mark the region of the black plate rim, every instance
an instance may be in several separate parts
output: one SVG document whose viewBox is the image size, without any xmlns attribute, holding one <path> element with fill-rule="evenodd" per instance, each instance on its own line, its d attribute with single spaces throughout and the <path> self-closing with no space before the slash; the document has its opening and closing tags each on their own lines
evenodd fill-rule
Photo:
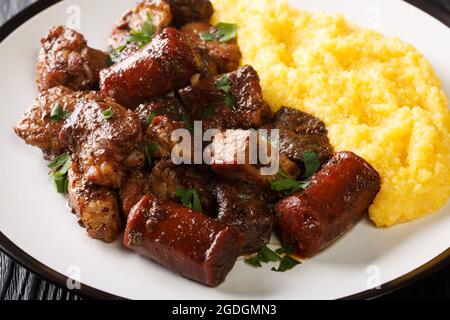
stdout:
<svg viewBox="0 0 450 320">
<path fill-rule="evenodd" d="M 450 248 L 425 264 L 406 274 L 385 284 L 379 289 L 374 289 L 365 291 L 343 298 L 345 300 L 375 299 L 383 296 L 410 285 L 450 265 Z M 62 274 L 48 267 L 31 256 L 17 246 L 0 231 L 0 249 L 8 256 L 16 261 L 23 267 L 30 270 L 51 283 L 61 287 L 69 291 L 66 284 L 68 278 Z M 40 0 L 17 14 L 0 27 L 0 43 L 14 31 L 24 23 L 36 15 L 55 4 L 64 0 Z M 450 14 L 441 9 L 436 5 L 426 0 L 406 0 L 411 4 L 417 7 L 450 27 Z M 72 290 L 71 292 L 77 295 L 92 299 L 113 300 L 123 300 L 123 298 L 89 286 L 81 284 L 81 290 Z"/>
</svg>

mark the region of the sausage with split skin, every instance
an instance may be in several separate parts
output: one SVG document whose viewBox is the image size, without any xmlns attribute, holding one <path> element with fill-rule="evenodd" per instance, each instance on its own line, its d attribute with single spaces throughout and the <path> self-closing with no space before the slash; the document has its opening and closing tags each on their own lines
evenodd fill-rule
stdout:
<svg viewBox="0 0 450 320">
<path fill-rule="evenodd" d="M 318 172 L 311 179 L 311 183 L 307 189 L 284 199 L 277 204 L 276 209 L 278 216 L 277 226 L 284 243 L 290 245 L 301 257 L 312 257 L 337 239 L 363 218 L 380 189 L 380 176 L 374 168 L 362 158 L 350 152 L 339 152 Z"/>
<path fill-rule="evenodd" d="M 200 72 L 201 62 L 199 55 L 192 47 L 188 39 L 180 32 L 173 28 L 166 28 L 160 34 L 156 35 L 150 43 L 140 51 L 128 57 L 107 69 L 102 70 L 100 74 L 100 86 L 102 92 L 111 97 L 124 106 L 134 108 L 154 97 L 158 97 L 163 96 L 175 90 L 180 89 L 189 85 L 191 77 Z"/>
<path fill-rule="evenodd" d="M 125 246 L 150 259 L 155 261 L 187 278 L 197 281 L 211 287 L 215 287 L 224 281 L 226 276 L 235 264 L 239 254 L 241 242 L 241 237 L 238 231 L 232 227 L 228 227 L 207 216 L 174 202 L 159 199 L 148 193 L 132 210 L 128 219 L 124 240 Z"/>
</svg>

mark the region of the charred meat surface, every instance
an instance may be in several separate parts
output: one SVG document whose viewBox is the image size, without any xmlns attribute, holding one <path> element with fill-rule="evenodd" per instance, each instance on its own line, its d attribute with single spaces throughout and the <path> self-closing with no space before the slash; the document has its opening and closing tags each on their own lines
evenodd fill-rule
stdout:
<svg viewBox="0 0 450 320">
<path fill-rule="evenodd" d="M 79 169 L 76 160 L 72 162 L 68 175 L 69 182 L 68 187 L 69 204 L 74 212 L 80 220 L 81 224 L 85 227 L 89 236 L 95 239 L 101 240 L 105 242 L 114 242 L 119 236 L 122 231 L 123 226 L 119 209 L 118 198 L 117 193 L 111 189 L 106 187 L 95 186 L 86 181 Z"/>
<path fill-rule="evenodd" d="M 236 183 L 221 182 L 216 187 L 214 192 L 218 202 L 219 211 L 218 220 L 227 225 L 232 226 L 239 230 L 243 236 L 243 242 L 240 255 L 256 253 L 264 246 L 269 243 L 275 219 L 274 213 L 269 209 L 270 197 L 265 191 L 257 186 L 246 183 L 234 184 Z"/>
<path fill-rule="evenodd" d="M 136 6 L 125 13 L 123 17 L 118 20 L 114 26 L 109 39 L 109 44 L 113 59 L 117 62 L 133 54 L 141 49 L 145 42 L 150 41 L 152 37 L 160 32 L 171 24 L 172 20 L 172 16 L 170 6 L 166 1 L 158 0 L 144 0 L 139 2 Z M 141 36 L 136 38 L 131 35 L 138 32 Z"/>
<path fill-rule="evenodd" d="M 128 216 L 131 210 L 141 199 L 144 195 L 150 192 L 150 173 L 145 169 L 135 169 L 128 172 L 120 188 L 119 193 L 120 198 L 121 202 L 122 211 L 125 217 L 129 217 Z"/>
<path fill-rule="evenodd" d="M 198 53 L 193 48 L 187 38 L 182 33 L 175 29 L 171 28 L 166 28 L 159 34 L 145 47 L 137 53 L 102 71 L 100 75 L 101 87 L 101 91 L 110 97 L 115 98 L 117 102 L 127 107 L 135 108 L 152 98 L 163 96 L 173 91 L 187 86 L 190 82 L 191 77 L 200 71 L 201 62 Z"/>
<path fill-rule="evenodd" d="M 195 84 L 179 91 L 182 102 L 186 109 L 192 113 L 195 119 L 202 119 L 204 129 L 238 129 L 257 128 L 261 126 L 270 114 L 268 106 L 264 103 L 258 74 L 252 67 L 247 65 L 234 72 L 218 77 L 200 80 Z"/>
<path fill-rule="evenodd" d="M 266 188 L 270 188 L 270 181 L 276 178 L 278 171 L 278 167 L 291 178 L 296 179 L 300 174 L 300 170 L 298 166 L 284 155 L 279 153 L 278 149 L 271 144 L 265 141 L 255 132 L 247 130 L 229 130 L 214 136 L 212 146 L 212 169 L 220 176 L 227 180 L 250 181 L 262 187 Z M 266 145 L 267 163 L 261 163 L 261 159 L 257 148 L 253 148 L 250 146 L 256 146 L 257 143 L 261 151 Z M 274 160 L 271 156 L 273 152 L 279 154 L 279 165 L 275 166 Z M 263 167 L 269 168 L 274 167 L 277 172 L 262 172 Z"/>
<path fill-rule="evenodd" d="M 70 117 L 65 123 L 60 134 L 60 139 L 69 147 L 69 151 L 79 159 L 80 169 L 90 183 L 117 188 L 121 185 L 126 169 L 124 165 L 130 157 L 136 156 L 135 151 L 142 141 L 142 131 L 138 115 L 116 103 L 110 98 L 102 100 L 81 100 Z"/>
<path fill-rule="evenodd" d="M 303 162 L 303 156 L 306 151 L 312 151 L 316 153 L 320 162 L 323 163 L 330 159 L 334 152 L 327 135 L 328 133 L 325 124 L 319 119 L 309 114 L 292 108 L 282 107 L 273 117 L 272 127 L 280 130 L 280 151 L 297 164 Z"/>
<path fill-rule="evenodd" d="M 93 49 L 87 46 L 87 42 L 82 34 L 62 26 L 58 26 L 51 29 L 49 32 L 41 41 L 42 48 L 39 54 L 38 61 L 36 67 L 36 80 L 40 91 L 61 85 L 76 91 L 90 90 L 98 88 L 99 82 L 99 71 L 109 66 L 109 56 L 105 53 L 101 51 Z"/>
<path fill-rule="evenodd" d="M 183 276 L 211 287 L 215 287 L 222 283 L 227 275 L 234 265 L 239 254 L 240 244 L 240 235 L 234 228 L 226 226 L 202 214 L 170 201 L 160 200 L 149 194 L 143 197 L 141 201 L 135 206 L 129 216 L 124 238 L 125 246 Z"/>
<path fill-rule="evenodd" d="M 195 189 L 199 197 L 203 212 L 211 216 L 215 216 L 217 209 L 216 201 L 213 194 L 214 180 L 214 175 L 207 167 L 191 165 L 174 165 L 170 159 L 165 161 L 159 161 L 155 166 L 152 171 L 150 182 L 151 188 L 151 192 L 156 196 L 160 198 L 169 199 L 176 202 L 180 202 L 180 197 L 176 194 L 180 190 Z"/>
<path fill-rule="evenodd" d="M 242 57 L 239 47 L 235 42 L 221 42 L 214 40 L 208 41 L 202 40 L 200 34 L 204 32 L 214 34 L 218 32 L 217 27 L 211 25 L 203 22 L 193 22 L 182 27 L 180 30 L 190 35 L 193 45 L 194 46 L 205 53 L 203 60 L 207 61 L 204 73 L 213 76 L 220 74 L 231 72 L 239 68 L 240 61 Z"/>
<path fill-rule="evenodd" d="M 29 108 L 14 128 L 16 134 L 28 144 L 38 147 L 43 151 L 46 158 L 63 153 L 67 150 L 67 144 L 59 139 L 59 134 L 66 120 L 74 110 L 79 99 L 94 99 L 101 95 L 95 92 L 76 92 L 61 86 L 59 86 L 40 93 L 33 104 Z"/>
<path fill-rule="evenodd" d="M 188 23 L 193 22 L 209 22 L 214 11 L 212 3 L 208 0 L 166 0 L 170 5 L 173 17 L 173 25 L 176 27 L 180 27 Z"/>
<path fill-rule="evenodd" d="M 277 224 L 284 243 L 289 244 L 303 257 L 313 257 L 347 231 L 363 218 L 380 189 L 380 177 L 376 170 L 363 159 L 351 152 L 339 152 L 317 173 L 312 177 L 310 186 L 304 191 L 286 198 L 277 204 L 276 211 L 278 219 Z"/>
</svg>

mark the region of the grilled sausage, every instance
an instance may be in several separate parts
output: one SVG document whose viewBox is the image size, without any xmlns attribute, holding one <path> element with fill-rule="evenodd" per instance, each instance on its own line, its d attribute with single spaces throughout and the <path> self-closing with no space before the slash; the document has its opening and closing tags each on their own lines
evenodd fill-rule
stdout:
<svg viewBox="0 0 450 320">
<path fill-rule="evenodd" d="M 335 155 L 316 175 L 312 177 L 310 186 L 304 191 L 286 198 L 277 204 L 276 209 L 278 216 L 277 225 L 284 243 L 290 244 L 302 257 L 311 257 L 329 245 L 362 219 L 380 189 L 380 177 L 376 170 L 363 159 L 351 152 L 340 152 Z"/>
<path fill-rule="evenodd" d="M 240 244 L 240 237 L 238 231 L 231 227 L 227 227 L 216 221 L 202 214 L 175 203 L 158 199 L 149 193 L 133 208 L 128 220 L 124 240 L 125 246 L 148 258 L 153 260 L 185 277 L 204 284 L 211 287 L 215 287 L 222 283 L 227 275 L 234 265 L 239 254 Z"/>
<path fill-rule="evenodd" d="M 165 28 L 163 32 L 154 37 L 151 43 L 137 53 L 104 70 L 100 73 L 101 85 L 101 91 L 109 96 L 114 98 L 121 104 L 125 106 L 134 108 L 152 98 L 165 95 L 177 89 L 183 88 L 189 84 L 191 77 L 200 71 L 201 62 L 198 54 L 191 46 L 189 42 L 183 34 L 177 30 L 172 28 Z"/>
</svg>

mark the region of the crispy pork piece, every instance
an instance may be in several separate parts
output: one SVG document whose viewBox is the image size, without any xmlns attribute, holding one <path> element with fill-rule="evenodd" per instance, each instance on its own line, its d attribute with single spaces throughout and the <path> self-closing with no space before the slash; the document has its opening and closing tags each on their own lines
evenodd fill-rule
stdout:
<svg viewBox="0 0 450 320">
<path fill-rule="evenodd" d="M 195 84 L 179 91 L 181 100 L 187 111 L 193 114 L 195 119 L 203 119 L 203 128 L 208 129 L 238 129 L 259 128 L 270 115 L 270 111 L 267 105 L 264 103 L 258 74 L 252 67 L 247 65 L 234 72 L 218 77 L 200 80 Z"/>
<path fill-rule="evenodd" d="M 231 227 L 226 226 L 207 216 L 170 201 L 157 199 L 149 193 L 135 206 L 129 216 L 124 238 L 124 245 L 142 255 L 185 277 L 196 281 L 211 287 L 215 287 L 222 283 L 234 265 L 239 254 L 240 244 L 240 236 L 238 231 Z"/>
<path fill-rule="evenodd" d="M 282 154 L 279 154 L 279 166 L 275 168 L 275 172 L 268 174 L 261 171 L 262 167 L 276 166 L 270 161 L 272 152 L 280 153 L 276 147 L 269 143 L 261 144 L 266 141 L 254 132 L 254 138 L 252 138 L 253 133 L 249 130 L 229 130 L 213 137 L 212 148 L 212 168 L 218 175 L 227 180 L 242 181 L 250 181 L 264 188 L 270 188 L 270 182 L 276 178 L 280 168 L 288 177 L 295 179 L 300 176 L 300 170 L 297 165 Z M 259 148 L 264 148 L 265 144 L 268 157 L 266 163 L 261 163 L 261 159 L 259 156 L 259 151 L 256 147 L 255 141 L 257 141 Z"/>
<path fill-rule="evenodd" d="M 60 138 L 69 148 L 70 152 L 78 157 L 80 165 L 80 169 L 90 183 L 115 188 L 119 188 L 125 175 L 126 163 L 134 163 L 133 159 L 136 155 L 136 150 L 141 144 L 143 135 L 138 115 L 109 99 L 103 100 L 81 100 L 70 117 L 65 123 L 60 134 Z"/>
<path fill-rule="evenodd" d="M 119 194 L 121 202 L 122 211 L 125 217 L 127 218 L 133 206 L 135 206 L 141 199 L 144 195 L 150 192 L 150 173 L 145 169 L 135 169 L 128 172 L 120 188 Z"/>
<path fill-rule="evenodd" d="M 173 97 L 162 97 L 153 99 L 145 103 L 140 105 L 136 110 L 140 118 L 143 129 L 146 130 L 151 123 L 154 118 L 158 116 L 167 116 L 170 120 L 175 121 L 184 121 L 189 118 L 189 116 L 182 105 L 177 98 Z"/>
<path fill-rule="evenodd" d="M 351 152 L 339 152 L 317 173 L 310 180 L 311 184 L 305 191 L 297 193 L 280 201 L 276 207 L 276 211 L 278 219 L 277 223 L 283 242 L 295 249 L 300 256 L 311 257 L 315 255 L 335 241 L 363 218 L 380 189 L 380 177 L 377 171 L 363 159 Z"/>
<path fill-rule="evenodd" d="M 80 171 L 76 160 L 74 159 L 68 172 L 68 190 L 69 204 L 74 212 L 80 220 L 80 222 L 86 229 L 89 236 L 95 239 L 98 239 L 108 243 L 113 242 L 117 239 L 122 231 L 123 226 L 120 214 L 117 193 L 110 188 L 92 185 L 86 180 Z"/>
<path fill-rule="evenodd" d="M 46 158 L 50 158 L 55 155 L 59 155 L 67 150 L 67 144 L 59 139 L 59 134 L 64 124 L 66 119 L 74 109 L 79 99 L 94 99 L 101 95 L 94 92 L 76 92 L 61 86 L 59 86 L 40 93 L 33 104 L 29 108 L 14 128 L 16 134 L 28 144 L 38 147 L 43 151 Z"/>
<path fill-rule="evenodd" d="M 180 31 L 184 32 L 190 35 L 192 40 L 193 46 L 206 53 L 203 58 L 206 63 L 203 74 L 213 76 L 220 74 L 231 72 L 239 68 L 240 62 L 242 55 L 236 41 L 224 42 L 220 42 L 216 40 L 206 41 L 202 40 L 200 36 L 201 32 L 207 32 L 211 34 L 214 34 L 218 32 L 216 27 L 204 22 L 193 22 L 182 27 Z"/>
<path fill-rule="evenodd" d="M 263 189 L 255 185 L 247 183 L 237 183 L 221 182 L 215 187 L 214 192 L 219 206 L 218 221 L 230 226 L 233 226 L 241 232 L 243 236 L 243 242 L 241 250 L 241 255 L 256 253 L 264 246 L 269 243 L 275 219 L 274 214 L 269 207 L 271 196 Z"/>
<path fill-rule="evenodd" d="M 286 155 L 291 160 L 299 164 L 303 162 L 303 156 L 306 151 L 314 151 L 317 155 L 320 162 L 324 163 L 330 159 L 333 155 L 333 148 L 330 144 L 327 134 L 328 134 L 325 124 L 319 119 L 309 114 L 292 108 L 283 107 L 273 116 L 271 128 L 275 128 L 280 130 L 280 142 L 279 146 L 282 153 Z"/>
<path fill-rule="evenodd" d="M 142 47 L 143 43 L 137 39 L 133 39 L 132 34 L 134 32 L 138 32 L 148 37 L 145 41 L 149 41 L 152 36 L 161 32 L 162 30 L 170 25 L 172 21 L 172 16 L 170 6 L 166 1 L 158 0 L 142 0 L 134 7 L 125 13 L 125 15 L 118 20 L 114 26 L 109 39 L 109 44 L 114 62 L 117 62 L 139 51 Z M 152 26 L 151 29 L 145 30 L 148 26 Z M 146 31 L 152 31 L 147 34 Z"/>
<path fill-rule="evenodd" d="M 150 180 L 150 191 L 157 197 L 171 200 L 177 202 L 181 201 L 177 194 L 178 190 L 183 190 L 196 189 L 204 213 L 216 217 L 217 207 L 215 198 L 212 192 L 215 184 L 214 175 L 206 166 L 186 165 L 174 165 L 171 160 L 162 160 L 157 163 L 153 169 Z"/>
<path fill-rule="evenodd" d="M 172 140 L 172 135 L 175 130 L 182 129 L 186 129 L 186 121 L 175 121 L 170 119 L 168 115 L 164 115 L 155 117 L 147 129 L 145 137 L 146 145 L 149 146 L 149 151 L 152 157 L 159 159 L 172 159 L 172 152 L 177 145 L 177 142 Z"/>
<path fill-rule="evenodd" d="M 39 55 L 36 67 L 36 80 L 40 91 L 61 85 L 76 91 L 82 91 L 86 90 L 97 89 L 99 84 L 99 72 L 110 65 L 109 56 L 104 52 L 88 47 L 84 36 L 77 32 L 68 28 L 61 26 L 55 26 L 49 32 L 41 41 L 42 48 Z"/>
<path fill-rule="evenodd" d="M 165 0 L 170 4 L 173 18 L 173 25 L 178 28 L 188 23 L 197 21 L 198 22 L 209 22 L 214 12 L 212 3 L 208 0 Z"/>
<path fill-rule="evenodd" d="M 201 62 L 198 53 L 193 48 L 188 40 L 182 33 L 175 29 L 171 28 L 166 28 L 159 34 L 145 47 L 137 53 L 102 71 L 100 75 L 101 87 L 101 91 L 107 95 L 114 98 L 119 103 L 127 107 L 135 108 L 152 98 L 163 96 L 175 90 L 179 89 L 188 85 L 192 76 L 196 74 L 200 71 Z"/>
</svg>

